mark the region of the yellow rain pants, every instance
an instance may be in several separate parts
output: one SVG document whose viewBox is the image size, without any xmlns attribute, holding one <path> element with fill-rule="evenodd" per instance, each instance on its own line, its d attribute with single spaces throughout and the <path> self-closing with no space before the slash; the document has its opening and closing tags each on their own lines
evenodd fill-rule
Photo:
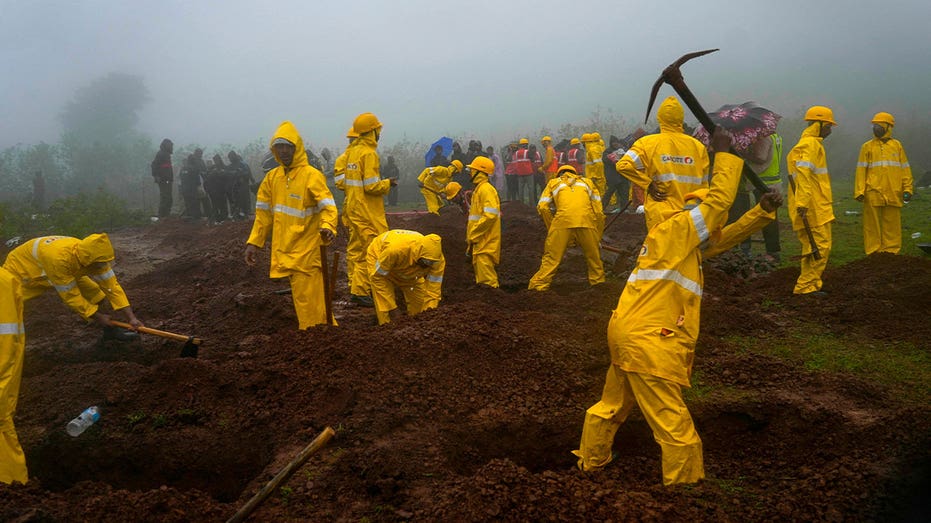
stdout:
<svg viewBox="0 0 931 523">
<path fill-rule="evenodd" d="M 19 280 L 0 267 L 0 483 L 10 484 L 15 481 L 26 484 L 28 477 L 25 456 L 18 440 L 13 422 L 21 381 L 24 354 L 25 338 L 23 327 L 23 299 Z"/>
</svg>

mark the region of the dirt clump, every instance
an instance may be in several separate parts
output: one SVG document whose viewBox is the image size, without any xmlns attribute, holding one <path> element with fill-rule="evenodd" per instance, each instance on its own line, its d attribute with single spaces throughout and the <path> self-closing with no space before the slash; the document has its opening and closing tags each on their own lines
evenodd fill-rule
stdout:
<svg viewBox="0 0 931 523">
<path fill-rule="evenodd" d="M 118 273 L 139 317 L 152 327 L 204 338 L 198 359 L 179 358 L 181 343 L 150 337 L 129 345 L 103 340 L 49 294 L 27 304 L 27 356 L 16 424 L 30 469 L 30 484 L 0 488 L 0 520 L 211 521 L 227 519 L 327 425 L 338 434 L 256 512 L 255 520 L 358 521 L 472 521 L 865 520 L 906 518 L 925 509 L 931 432 L 929 407 L 900 399 L 898 389 L 851 375 L 818 372 L 735 346 L 735 337 L 778 338 L 799 324 L 817 324 L 821 332 L 864 342 L 900 342 L 905 350 L 928 352 L 931 332 L 931 261 L 901 256 L 872 256 L 826 273 L 826 301 L 791 296 L 798 268 L 787 268 L 742 281 L 708 265 L 696 367 L 704 392 L 688 402 L 704 443 L 708 479 L 694 486 L 662 487 L 658 448 L 644 419 L 636 411 L 616 436 L 617 461 L 598 474 L 582 474 L 573 465 L 585 410 L 599 398 L 608 364 L 605 330 L 644 234 L 643 216 L 623 214 L 606 231 L 608 282 L 590 288 L 581 251 L 570 248 L 549 293 L 528 292 L 526 284 L 539 265 L 546 230 L 532 208 L 510 201 L 503 206 L 501 289 L 477 288 L 465 254 L 465 215 L 451 208 L 436 216 L 411 212 L 388 215 L 391 227 L 441 234 L 447 265 L 440 308 L 378 328 L 372 310 L 349 304 L 343 255 L 334 307 L 340 326 L 298 331 L 286 283 L 267 278 L 267 253 L 257 269 L 244 266 L 241 254 L 251 223 L 236 222 L 210 227 L 169 219 L 147 228 L 113 232 Z M 77 439 L 63 433 L 66 422 L 88 405 L 99 405 L 102 419 Z M 344 230 L 332 248 L 345 255 Z"/>
</svg>

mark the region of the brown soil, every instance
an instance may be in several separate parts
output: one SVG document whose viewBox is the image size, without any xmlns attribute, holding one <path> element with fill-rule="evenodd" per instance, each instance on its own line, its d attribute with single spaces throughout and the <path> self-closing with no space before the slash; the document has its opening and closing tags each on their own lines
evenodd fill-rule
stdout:
<svg viewBox="0 0 931 523">
<path fill-rule="evenodd" d="M 538 266 L 545 232 L 534 211 L 520 204 L 505 204 L 500 290 L 476 289 L 464 252 L 464 216 L 454 210 L 437 215 L 389 215 L 390 226 L 441 234 L 448 263 L 441 308 L 383 327 L 375 327 L 372 310 L 348 305 L 343 263 L 335 307 L 340 327 L 298 331 L 289 296 L 274 293 L 288 284 L 267 279 L 267 267 L 248 269 L 240 259 L 250 223 L 229 223 L 211 228 L 170 220 L 142 229 L 114 232 L 118 272 L 139 316 L 151 327 L 204 337 L 199 359 L 178 358 L 182 343 L 151 337 L 129 344 L 99 341 L 98 329 L 84 325 L 50 293 L 26 304 L 27 356 L 16 424 L 30 467 L 30 484 L 0 488 L 0 521 L 216 521 L 228 518 L 327 425 L 338 434 L 253 515 L 258 521 L 473 521 L 494 520 L 635 521 L 890 520 L 926 517 L 931 441 L 930 407 L 903 400 L 898 389 L 851 375 L 819 372 L 739 348 L 733 336 L 778 338 L 800 324 L 816 325 L 823 332 L 866 343 L 899 342 L 903 350 L 928 352 L 931 333 L 931 261 L 901 256 L 873 256 L 825 273 L 828 300 L 798 299 L 790 293 L 798 268 L 783 269 L 746 281 L 706 266 L 706 291 L 696 369 L 707 392 L 689 404 L 704 442 L 708 480 L 693 486 L 666 488 L 660 484 L 659 449 L 643 419 L 636 412 L 619 432 L 615 447 L 621 457 L 600 474 L 583 475 L 573 468 L 584 410 L 598 399 L 608 361 L 605 343 L 606 323 L 622 289 L 633 255 L 620 255 L 606 284 L 588 288 L 582 253 L 571 249 L 549 293 L 530 293 L 524 286 Z M 626 253 L 635 253 L 644 233 L 642 217 L 624 214 L 608 229 L 607 240 Z M 76 439 L 62 429 L 83 407 L 100 405 L 102 420 Z M 343 234 L 335 249 L 344 254 Z"/>
</svg>

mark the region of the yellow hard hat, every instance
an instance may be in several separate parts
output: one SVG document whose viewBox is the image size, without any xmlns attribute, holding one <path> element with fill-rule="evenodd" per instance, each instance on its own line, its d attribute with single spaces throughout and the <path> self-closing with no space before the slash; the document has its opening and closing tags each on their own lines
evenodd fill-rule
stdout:
<svg viewBox="0 0 931 523">
<path fill-rule="evenodd" d="M 463 168 L 463 164 L 461 161 L 457 159 L 458 160 L 452 160 L 451 165 L 454 169 L 457 172 L 461 172 Z"/>
<path fill-rule="evenodd" d="M 809 121 L 818 121 L 832 124 L 833 125 L 838 125 L 834 119 L 832 110 L 830 108 L 823 106 L 812 106 L 806 111 L 804 120 Z"/>
<path fill-rule="evenodd" d="M 360 135 L 382 127 L 382 123 L 378 119 L 373 113 L 362 113 L 356 117 L 353 123 L 353 129 Z"/>
<path fill-rule="evenodd" d="M 570 145 L 575 145 L 580 143 L 580 140 L 577 138 L 572 138 L 570 141 Z"/>
<path fill-rule="evenodd" d="M 570 172 L 577 175 L 578 174 L 576 170 L 573 166 L 569 165 L 564 165 L 558 168 L 557 174 L 560 174 L 564 172 Z"/>
<path fill-rule="evenodd" d="M 591 134 L 592 140 L 600 140 L 601 138 L 600 133 L 596 132 L 595 132 Z"/>
<path fill-rule="evenodd" d="M 454 182 L 449 182 L 446 186 L 444 190 L 446 199 L 449 200 L 453 199 L 461 190 L 461 186 L 458 182 L 452 181 Z"/>
<path fill-rule="evenodd" d="M 541 142 L 552 141 L 552 138 L 549 136 L 544 136 L 541 140 Z"/>
<path fill-rule="evenodd" d="M 519 140 L 519 144 L 529 144 L 529 140 L 526 138 L 522 138 Z"/>
<path fill-rule="evenodd" d="M 359 133 L 355 131 L 354 127 L 350 127 L 350 128 L 347 132 L 346 137 L 349 138 L 357 138 L 359 137 Z"/>
<path fill-rule="evenodd" d="M 583 143 L 585 143 L 592 140 L 591 135 L 590 133 L 583 133 L 580 140 Z"/>
<path fill-rule="evenodd" d="M 468 166 L 472 171 L 476 171 L 484 173 L 488 175 L 492 174 L 495 168 L 494 163 L 491 159 L 481 156 L 476 156 L 473 160 Z"/>
<path fill-rule="evenodd" d="M 895 124 L 895 120 L 894 116 L 889 113 L 885 112 L 876 113 L 871 121 L 871 123 L 877 124 L 878 123 L 885 123 L 894 126 Z"/>
</svg>

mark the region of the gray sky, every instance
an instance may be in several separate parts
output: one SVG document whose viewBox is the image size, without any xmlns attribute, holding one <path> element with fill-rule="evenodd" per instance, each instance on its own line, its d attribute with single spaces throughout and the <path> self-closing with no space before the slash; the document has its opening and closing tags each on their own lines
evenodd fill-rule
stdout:
<svg viewBox="0 0 931 523">
<path fill-rule="evenodd" d="M 642 122 L 650 86 L 665 66 L 686 52 L 716 47 L 722 50 L 684 65 L 684 76 L 707 110 L 752 99 L 788 117 L 811 104 L 831 105 L 841 125 L 858 125 L 879 109 L 891 112 L 899 119 L 931 120 L 931 70 L 929 66 L 931 2 L 920 0 L 876 2 L 860 0 L 708 1 L 584 1 L 512 0 L 452 2 L 418 0 L 330 2 L 278 0 L 274 2 L 91 1 L 71 2 L 0 0 L 0 149 L 18 143 L 58 142 L 61 129 L 57 116 L 76 89 L 113 71 L 142 75 L 153 99 L 142 113 L 139 128 L 157 141 L 168 136 L 179 144 L 241 144 L 269 136 L 281 120 L 291 119 L 309 144 L 342 145 L 345 132 L 358 112 L 374 111 L 384 123 L 384 138 L 389 144 L 404 137 L 426 142 L 444 134 L 474 136 L 488 143 L 509 139 L 518 133 L 586 121 L 597 107 Z M 666 85 L 659 98 L 674 93 Z"/>
</svg>

